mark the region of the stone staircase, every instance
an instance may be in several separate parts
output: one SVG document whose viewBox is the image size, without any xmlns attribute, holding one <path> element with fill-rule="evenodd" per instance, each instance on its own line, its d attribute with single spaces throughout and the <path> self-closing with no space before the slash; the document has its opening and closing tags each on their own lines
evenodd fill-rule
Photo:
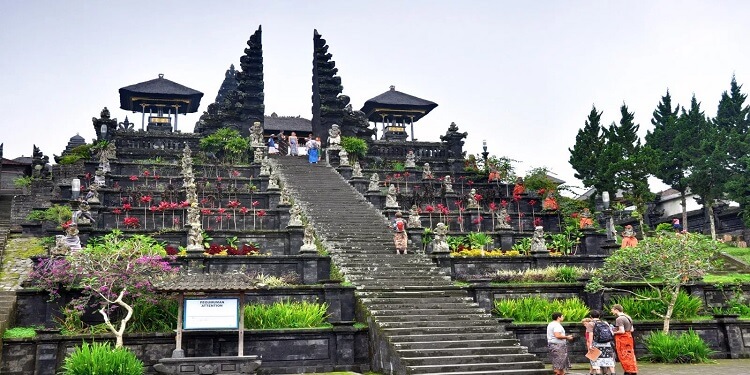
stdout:
<svg viewBox="0 0 750 375">
<path fill-rule="evenodd" d="M 374 371 L 390 374 L 498 374 L 531 375 L 548 373 L 541 362 L 520 345 L 514 335 L 505 331 L 502 325 L 469 297 L 466 292 L 454 286 L 449 276 L 441 272 L 427 256 L 420 254 L 396 255 L 391 232 L 385 217 L 348 184 L 335 170 L 322 164 L 308 164 L 304 158 L 275 157 L 274 162 L 286 186 L 305 211 L 316 232 L 330 251 L 332 259 L 341 270 L 345 278 L 357 288 L 357 295 L 366 311 L 370 332 Z"/>
</svg>

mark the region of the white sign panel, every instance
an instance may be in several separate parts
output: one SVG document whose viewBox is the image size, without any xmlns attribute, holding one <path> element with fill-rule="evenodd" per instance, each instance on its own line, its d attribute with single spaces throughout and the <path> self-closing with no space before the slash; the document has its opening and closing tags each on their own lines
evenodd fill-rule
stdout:
<svg viewBox="0 0 750 375">
<path fill-rule="evenodd" d="M 184 311 L 183 330 L 200 329 L 238 329 L 239 317 L 238 302 L 237 298 L 210 298 L 206 299 L 184 299 Z"/>
</svg>

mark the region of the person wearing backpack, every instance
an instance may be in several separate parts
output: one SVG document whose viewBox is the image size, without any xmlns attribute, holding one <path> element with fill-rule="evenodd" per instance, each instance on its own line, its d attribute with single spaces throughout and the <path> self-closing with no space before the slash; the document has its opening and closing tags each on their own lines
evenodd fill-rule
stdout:
<svg viewBox="0 0 750 375">
<path fill-rule="evenodd" d="M 616 304 L 611 307 L 611 313 L 616 316 L 614 332 L 616 352 L 624 371 L 624 375 L 637 375 L 638 370 L 632 333 L 634 330 L 632 318 L 624 313 L 622 305 Z"/>
<path fill-rule="evenodd" d="M 408 238 L 407 237 L 406 228 L 407 222 L 402 218 L 402 214 L 399 210 L 395 215 L 395 219 L 393 223 L 393 228 L 395 232 L 394 237 L 394 242 L 396 249 L 396 254 L 407 253 Z"/>
<path fill-rule="evenodd" d="M 601 354 L 594 360 L 590 361 L 592 374 L 615 374 L 614 349 L 613 344 L 614 340 L 614 336 L 609 324 L 600 319 L 601 315 L 600 311 L 596 310 L 591 310 L 589 314 L 590 320 L 585 324 L 587 329 L 586 339 L 587 349 L 590 350 L 594 348 L 599 350 Z"/>
</svg>

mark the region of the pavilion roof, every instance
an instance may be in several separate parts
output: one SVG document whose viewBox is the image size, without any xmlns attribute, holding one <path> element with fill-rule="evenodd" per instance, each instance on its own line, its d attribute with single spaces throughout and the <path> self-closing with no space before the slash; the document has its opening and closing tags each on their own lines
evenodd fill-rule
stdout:
<svg viewBox="0 0 750 375">
<path fill-rule="evenodd" d="M 395 90 L 395 86 L 390 86 L 390 90 L 368 100 L 364 104 L 361 111 L 365 113 L 370 121 L 381 121 L 381 114 L 402 114 L 408 116 L 414 116 L 414 121 L 424 116 L 439 105 L 434 102 Z"/>
<path fill-rule="evenodd" d="M 312 124 L 310 120 L 299 116 L 294 117 L 290 116 L 279 116 L 275 113 L 272 113 L 271 116 L 265 116 L 263 125 L 265 130 L 276 131 L 280 131 L 282 130 L 288 133 L 292 131 L 306 133 L 312 132 Z"/>
<path fill-rule="evenodd" d="M 121 109 L 137 112 L 142 112 L 143 108 L 140 104 L 147 104 L 147 109 L 151 106 L 162 105 L 169 106 L 177 104 L 181 105 L 180 109 L 180 113 L 192 113 L 198 110 L 203 93 L 167 79 L 161 73 L 158 78 L 128 86 L 119 88 Z"/>
<path fill-rule="evenodd" d="M 236 272 L 232 273 L 221 273 L 211 274 L 184 272 L 181 272 L 158 280 L 153 284 L 156 290 L 168 292 L 241 292 L 249 290 L 258 289 L 257 284 L 254 279 L 243 273 Z"/>
</svg>

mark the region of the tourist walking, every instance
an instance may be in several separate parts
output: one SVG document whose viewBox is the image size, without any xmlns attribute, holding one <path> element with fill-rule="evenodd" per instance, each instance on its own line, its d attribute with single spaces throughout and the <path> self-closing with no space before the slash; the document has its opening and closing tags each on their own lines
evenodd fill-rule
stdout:
<svg viewBox="0 0 750 375">
<path fill-rule="evenodd" d="M 632 333 L 634 329 L 632 318 L 624 313 L 622 305 L 616 304 L 612 306 L 611 313 L 616 316 L 614 334 L 615 344 L 617 355 L 622 366 L 625 375 L 635 375 L 638 371 L 633 338 Z"/>
<path fill-rule="evenodd" d="M 293 156 L 298 156 L 298 139 L 295 132 L 292 132 L 290 136 L 289 135 L 288 140 L 290 151 L 290 155 Z"/>
<path fill-rule="evenodd" d="M 587 323 L 583 323 L 586 327 L 586 346 L 589 353 L 596 352 L 600 353 L 596 359 L 590 359 L 591 374 L 615 374 L 614 349 L 612 345 L 614 339 L 612 330 L 610 325 L 600 319 L 601 313 L 597 310 L 591 310 L 589 315 L 590 319 Z"/>
<path fill-rule="evenodd" d="M 307 149 L 308 161 L 310 163 L 317 163 L 319 158 L 319 152 L 320 144 L 316 142 L 312 134 L 310 134 L 307 141 L 305 145 Z"/>
<path fill-rule="evenodd" d="M 278 152 L 278 150 L 276 147 L 275 136 L 273 135 L 271 135 L 268 140 L 268 153 L 270 154 L 274 154 Z"/>
<path fill-rule="evenodd" d="M 406 229 L 407 222 L 402 218 L 402 214 L 399 210 L 395 215 L 395 219 L 393 223 L 394 235 L 394 242 L 396 249 L 396 254 L 407 254 L 407 247 L 408 243 Z"/>
<path fill-rule="evenodd" d="M 566 335 L 564 328 L 561 323 L 564 319 L 564 315 L 560 312 L 555 312 L 551 316 L 552 320 L 547 327 L 547 338 L 549 359 L 552 364 L 553 370 L 555 375 L 564 375 L 566 370 L 569 366 L 568 352 L 567 345 L 567 341 L 573 340 L 573 335 Z"/>
</svg>

